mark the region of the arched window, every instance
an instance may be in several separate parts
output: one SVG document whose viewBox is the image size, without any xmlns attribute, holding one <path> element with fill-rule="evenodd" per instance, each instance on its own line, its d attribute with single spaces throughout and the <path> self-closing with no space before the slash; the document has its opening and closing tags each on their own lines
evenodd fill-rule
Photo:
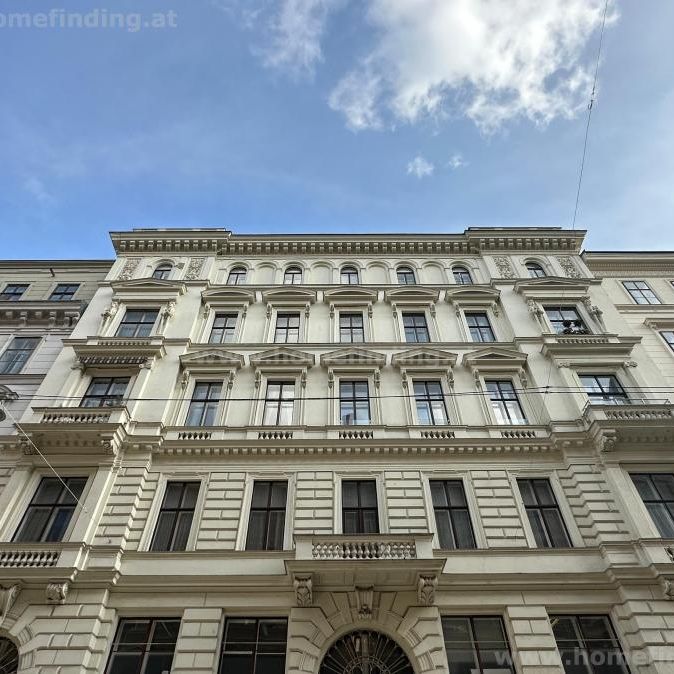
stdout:
<svg viewBox="0 0 674 674">
<path fill-rule="evenodd" d="M 342 267 L 340 276 L 342 284 L 359 284 L 359 276 L 358 271 L 355 266 L 348 265 L 343 267 Z"/>
<path fill-rule="evenodd" d="M 301 268 L 297 266 L 291 266 L 286 269 L 284 275 L 283 283 L 291 285 L 301 284 L 303 279 L 303 273 Z"/>
<path fill-rule="evenodd" d="M 0 674 L 16 674 L 18 670 L 18 661 L 19 657 L 17 648 L 13 642 L 6 638 L 0 637 Z"/>
<path fill-rule="evenodd" d="M 385 635 L 369 630 L 359 630 L 345 635 L 332 645 L 326 654 L 320 668 L 320 674 L 333 674 L 338 671 L 353 674 L 364 672 L 375 674 L 414 674 L 414 670 L 405 653 L 397 643 Z"/>
<path fill-rule="evenodd" d="M 227 285 L 240 285 L 246 283 L 247 272 L 246 267 L 238 266 L 231 269 L 229 273 L 227 281 Z"/>
<path fill-rule="evenodd" d="M 398 283 L 405 285 L 412 284 L 416 284 L 416 280 L 414 272 L 412 268 L 408 266 L 402 266 L 397 269 L 397 275 Z"/>
<path fill-rule="evenodd" d="M 170 262 L 165 262 L 159 264 L 155 269 L 152 275 L 152 277 L 156 279 L 165 280 L 169 279 L 170 274 L 172 270 L 173 266 Z"/>
<path fill-rule="evenodd" d="M 469 271 L 466 267 L 462 266 L 457 266 L 452 269 L 455 283 L 463 285 L 469 285 L 473 283 L 471 275 Z"/>
<path fill-rule="evenodd" d="M 527 262 L 526 267 L 528 271 L 529 277 L 534 278 L 541 278 L 547 275 L 545 271 L 542 266 L 538 263 L 534 262 Z"/>
</svg>

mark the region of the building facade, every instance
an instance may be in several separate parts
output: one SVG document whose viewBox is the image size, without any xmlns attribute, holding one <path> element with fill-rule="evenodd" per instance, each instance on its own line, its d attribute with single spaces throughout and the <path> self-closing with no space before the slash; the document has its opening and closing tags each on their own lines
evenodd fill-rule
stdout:
<svg viewBox="0 0 674 674">
<path fill-rule="evenodd" d="M 93 674 L 335 674 L 473 674 L 674 673 L 674 417 L 669 399 L 674 351 L 664 335 L 674 319 L 674 265 L 663 255 L 647 266 L 632 258 L 581 252 L 584 232 L 556 229 L 473 228 L 453 235 L 238 235 L 226 230 L 137 230 L 111 234 L 117 256 L 20 419 L 21 432 L 9 427 L 0 443 L 0 674 Z M 660 303 L 647 302 L 645 281 Z"/>
</svg>

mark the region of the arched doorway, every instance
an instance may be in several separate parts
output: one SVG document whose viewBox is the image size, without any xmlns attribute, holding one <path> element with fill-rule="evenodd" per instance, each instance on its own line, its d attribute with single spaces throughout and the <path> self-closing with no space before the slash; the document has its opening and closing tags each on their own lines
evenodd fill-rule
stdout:
<svg viewBox="0 0 674 674">
<path fill-rule="evenodd" d="M 394 641 L 388 637 L 375 631 L 359 630 L 347 634 L 335 642 L 326 653 L 320 669 L 320 674 L 414 674 L 413 667 L 401 647 Z"/>
<path fill-rule="evenodd" d="M 18 659 L 19 657 L 17 647 L 9 639 L 0 637 L 0 674 L 16 674 L 18 669 Z"/>
</svg>

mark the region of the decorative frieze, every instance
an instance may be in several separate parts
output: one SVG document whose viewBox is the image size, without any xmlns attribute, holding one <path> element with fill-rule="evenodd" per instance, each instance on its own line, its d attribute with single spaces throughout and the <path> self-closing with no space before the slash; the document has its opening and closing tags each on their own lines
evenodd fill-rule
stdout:
<svg viewBox="0 0 674 674">
<path fill-rule="evenodd" d="M 126 259 L 121 271 L 118 276 L 118 280 L 123 281 L 129 280 L 133 278 L 139 265 L 141 261 L 141 257 L 131 257 Z"/>
<path fill-rule="evenodd" d="M 206 259 L 205 257 L 193 257 L 189 261 L 185 275 L 183 280 L 196 280 L 201 278 L 204 266 Z"/>
<path fill-rule="evenodd" d="M 562 268 L 566 276 L 570 278 L 583 278 L 570 256 L 557 256 L 557 260 Z"/>
<path fill-rule="evenodd" d="M 502 256 L 495 256 L 494 261 L 498 271 L 501 277 L 507 279 L 511 279 L 515 278 L 515 273 L 508 257 Z"/>
</svg>

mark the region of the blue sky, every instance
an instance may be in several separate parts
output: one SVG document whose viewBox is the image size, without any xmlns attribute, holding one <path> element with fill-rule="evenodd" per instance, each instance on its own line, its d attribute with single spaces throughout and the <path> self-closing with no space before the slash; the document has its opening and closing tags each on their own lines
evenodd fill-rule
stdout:
<svg viewBox="0 0 674 674">
<path fill-rule="evenodd" d="M 5 26 L 10 12 L 48 12 L 50 3 L 4 0 L 0 6 L 0 59 L 4 65 L 0 110 L 0 226 L 4 234 L 0 258 L 111 257 L 108 230 L 138 227 L 220 226 L 239 232 L 458 232 L 469 226 L 571 226 L 586 110 L 603 0 L 282 0 L 128 0 L 55 3 L 72 11 L 142 12 L 145 21 L 155 12 L 174 11 L 175 27 L 135 30 L 120 28 L 21 28 Z M 577 227 L 589 229 L 588 249 L 674 249 L 674 3 L 669 0 L 611 2 Z"/>
</svg>

